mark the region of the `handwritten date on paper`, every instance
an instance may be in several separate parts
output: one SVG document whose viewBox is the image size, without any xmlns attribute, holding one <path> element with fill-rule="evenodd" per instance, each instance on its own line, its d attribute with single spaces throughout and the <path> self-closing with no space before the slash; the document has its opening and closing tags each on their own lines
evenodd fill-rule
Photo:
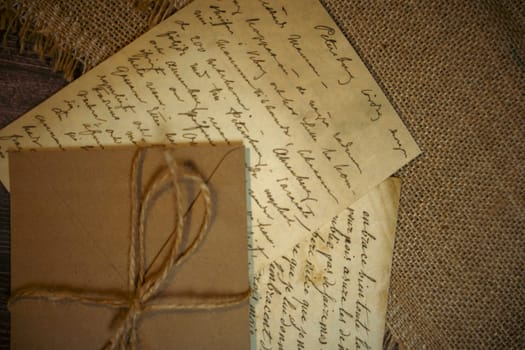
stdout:
<svg viewBox="0 0 525 350">
<path fill-rule="evenodd" d="M 255 259 L 255 270 L 259 271 L 303 239 L 309 236 L 329 218 L 353 202 L 417 155 L 419 150 L 394 110 L 357 55 L 319 3 L 315 0 L 269 1 L 260 0 L 240 1 L 203 0 L 192 3 L 161 24 L 0 132 L 0 179 L 9 187 L 7 150 L 80 147 L 87 150 L 115 145 L 226 143 L 242 140 L 251 155 L 246 165 L 250 177 L 250 189 L 252 228 L 251 249 Z"/>
<path fill-rule="evenodd" d="M 251 314 L 252 341 L 258 349 L 382 349 L 390 270 L 395 232 L 397 205 L 399 197 L 399 179 L 390 178 L 333 218 L 330 222 L 312 234 L 310 238 L 295 245 L 291 251 L 272 262 L 267 269 L 255 278 L 256 292 L 252 295 Z"/>
</svg>

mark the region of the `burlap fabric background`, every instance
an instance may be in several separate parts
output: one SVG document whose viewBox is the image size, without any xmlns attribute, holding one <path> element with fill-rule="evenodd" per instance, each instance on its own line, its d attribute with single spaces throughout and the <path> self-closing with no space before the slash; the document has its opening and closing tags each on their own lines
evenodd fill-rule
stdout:
<svg viewBox="0 0 525 350">
<path fill-rule="evenodd" d="M 37 52 L 43 56 L 51 57 L 55 70 L 63 71 L 66 77 L 71 80 L 78 69 L 85 72 L 120 49 L 151 27 L 166 18 L 178 8 L 189 2 L 189 0 L 159 0 L 155 1 L 141 0 L 100 1 L 92 0 L 0 0 L 0 29 L 6 29 L 10 32 L 17 32 L 22 40 L 22 46 L 29 45 Z"/>
<path fill-rule="evenodd" d="M 382 84 L 425 154 L 400 172 L 403 182 L 388 309 L 388 327 L 409 348 L 525 349 L 525 152 L 525 4 L 516 2 L 444 0 L 391 2 L 325 0 L 326 6 Z"/>
<path fill-rule="evenodd" d="M 525 185 L 522 179 L 525 173 L 525 4 L 517 1 L 488 1 L 478 2 L 438 0 L 392 2 L 366 1 L 322 0 L 325 5 L 386 92 L 425 153 L 400 172 L 403 185 L 389 299 L 387 326 L 402 346 L 413 349 L 471 348 L 516 349 L 525 347 Z M 122 46 L 139 32 L 129 22 L 133 15 L 125 11 L 108 14 L 101 1 L 78 1 L 66 3 L 85 3 L 84 23 L 97 23 L 96 28 L 77 26 L 86 38 L 101 35 L 97 45 L 120 40 L 113 48 Z M 102 39 L 102 33 L 125 32 L 123 36 Z M 67 31 L 66 20 L 58 20 L 54 25 Z M 99 55 L 99 51 L 91 53 L 74 52 L 78 56 Z M 142 22 L 143 29 L 150 19 L 147 15 Z"/>
</svg>

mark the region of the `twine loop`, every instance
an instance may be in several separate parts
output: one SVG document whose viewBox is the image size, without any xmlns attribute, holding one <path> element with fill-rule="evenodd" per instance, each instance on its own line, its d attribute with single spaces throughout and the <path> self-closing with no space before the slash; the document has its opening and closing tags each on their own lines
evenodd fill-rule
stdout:
<svg viewBox="0 0 525 350">
<path fill-rule="evenodd" d="M 180 170 L 169 151 L 164 151 L 166 166 L 154 178 L 143 195 L 141 182 L 146 148 L 140 148 L 134 156 L 131 177 L 131 220 L 128 278 L 129 292 L 128 296 L 116 295 L 96 290 L 83 290 L 67 287 L 32 286 L 15 291 L 9 299 L 9 307 L 20 300 L 35 299 L 56 302 L 72 302 L 112 308 L 123 309 L 123 315 L 118 321 L 116 329 L 104 349 L 128 348 L 133 350 L 138 346 L 137 327 L 142 316 L 148 312 L 213 309 L 237 305 L 248 299 L 251 290 L 239 294 L 219 295 L 200 297 L 194 297 L 194 303 L 156 302 L 155 298 L 173 269 L 187 261 L 203 241 L 209 225 L 212 205 L 209 187 L 199 174 L 190 169 Z M 170 186 L 175 204 L 175 218 L 174 229 L 169 240 L 168 253 L 155 272 L 146 271 L 145 250 L 145 231 L 147 216 L 150 207 L 160 193 L 164 191 Z M 181 246 L 184 224 L 179 183 L 180 180 L 190 180 L 198 186 L 200 191 L 197 197 L 202 197 L 205 203 L 205 212 L 199 231 L 185 249 Z"/>
</svg>

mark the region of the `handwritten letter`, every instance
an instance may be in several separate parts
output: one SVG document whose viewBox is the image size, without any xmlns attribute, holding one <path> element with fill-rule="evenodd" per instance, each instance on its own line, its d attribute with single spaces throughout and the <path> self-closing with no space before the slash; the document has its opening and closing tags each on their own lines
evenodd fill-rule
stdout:
<svg viewBox="0 0 525 350">
<path fill-rule="evenodd" d="M 399 197 L 399 180 L 391 177 L 338 215 L 309 238 L 299 243 L 288 253 L 271 263 L 269 267 L 255 279 L 257 290 L 252 296 L 251 312 L 252 338 L 258 349 L 382 349 L 390 271 L 395 231 L 397 206 Z"/>
<path fill-rule="evenodd" d="M 419 149 L 394 110 L 357 55 L 317 0 L 270 1 L 257 0 L 237 1 L 202 0 L 192 3 L 7 127 L 0 132 L 0 180 L 9 187 L 7 150 L 80 147 L 87 150 L 115 145 L 225 143 L 242 140 L 251 153 L 246 167 L 250 175 L 251 220 L 253 229 L 251 249 L 255 258 L 255 270 L 259 271 L 296 244 L 311 235 L 327 220 L 366 193 L 418 154 Z"/>
</svg>

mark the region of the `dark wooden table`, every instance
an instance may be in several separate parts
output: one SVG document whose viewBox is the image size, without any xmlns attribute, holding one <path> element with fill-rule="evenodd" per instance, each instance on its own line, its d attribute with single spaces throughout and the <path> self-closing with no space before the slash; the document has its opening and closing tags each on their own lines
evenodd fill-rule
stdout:
<svg viewBox="0 0 525 350">
<path fill-rule="evenodd" d="M 61 73 L 52 72 L 48 61 L 31 52 L 20 53 L 17 37 L 13 35 L 9 35 L 5 46 L 0 46 L 0 127 L 3 127 L 37 105 L 48 97 L 67 84 Z M 0 349 L 9 349 L 9 316 L 6 305 L 10 289 L 10 219 L 9 194 L 4 187 L 0 184 Z M 0 31 L 0 38 L 4 38 L 4 33 Z"/>
</svg>

